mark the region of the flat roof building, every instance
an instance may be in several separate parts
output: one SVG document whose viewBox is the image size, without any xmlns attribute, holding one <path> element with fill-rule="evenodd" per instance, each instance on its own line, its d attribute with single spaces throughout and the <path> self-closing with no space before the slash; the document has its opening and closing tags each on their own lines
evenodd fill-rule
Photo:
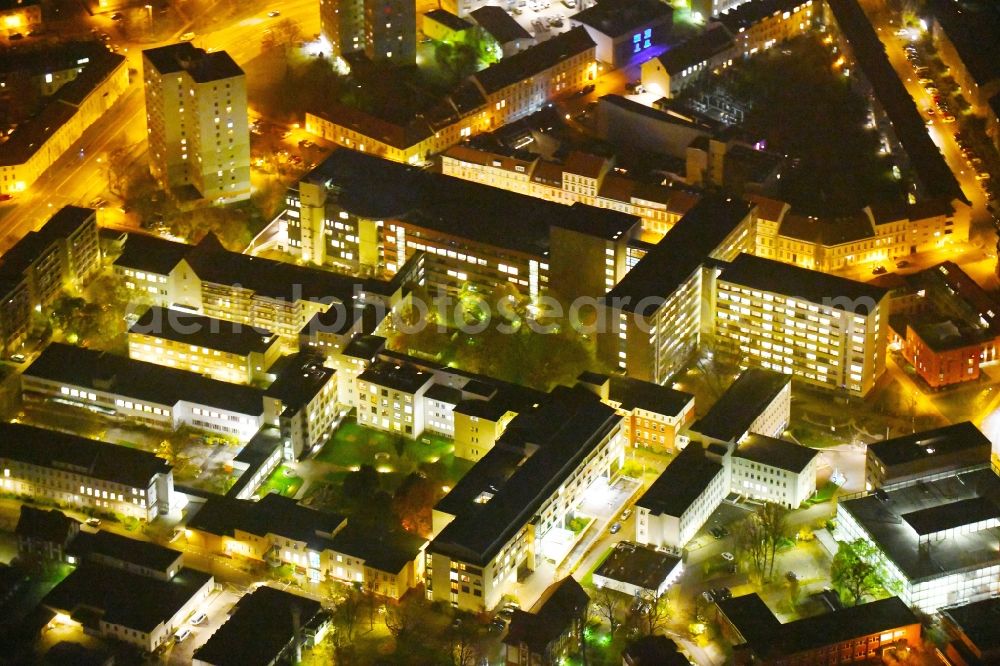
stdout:
<svg viewBox="0 0 1000 666">
<path fill-rule="evenodd" d="M 939 611 L 945 629 L 952 639 L 945 648 L 945 655 L 949 662 L 958 666 L 983 666 L 1000 661 L 1000 635 L 997 631 L 997 627 L 1000 622 L 1000 596 L 958 606 L 945 607 Z"/>
<path fill-rule="evenodd" d="M 974 470 L 929 475 L 876 490 L 872 493 L 838 502 L 836 536 L 839 540 L 868 539 L 878 548 L 880 558 L 894 581 L 902 587 L 901 598 L 908 604 L 930 614 L 943 606 L 967 603 L 1000 594 L 1000 555 L 997 551 L 995 529 L 1000 523 L 1000 478 L 988 465 Z"/>
<path fill-rule="evenodd" d="M 670 5 L 654 0 L 637 0 L 626 2 L 619 0 L 602 0 L 569 17 L 571 25 L 582 25 L 597 45 L 596 54 L 597 60 L 608 64 L 614 69 L 640 63 L 662 49 L 671 29 L 673 21 L 673 9 Z"/>
<path fill-rule="evenodd" d="M 593 572 L 593 579 L 595 587 L 612 589 L 634 598 L 660 597 L 681 576 L 684 567 L 680 557 L 653 547 L 627 542 L 619 542 Z"/>
<path fill-rule="evenodd" d="M 927 476 L 956 471 L 989 464 L 992 447 L 991 441 L 971 422 L 963 422 L 930 430 L 872 443 L 867 446 L 865 472 L 866 489 L 871 490 L 896 484 L 909 482 Z"/>
<path fill-rule="evenodd" d="M 103 530 L 93 533 L 81 530 L 67 551 L 78 562 L 88 561 L 153 578 L 171 580 L 183 568 L 183 553 L 152 542 L 128 537 Z"/>
<path fill-rule="evenodd" d="M 692 424 L 691 431 L 702 437 L 722 443 L 739 443 L 752 432 L 773 437 L 779 436 L 788 425 L 790 418 L 791 378 L 787 375 L 757 368 L 750 368 L 743 371 L 712 406 L 706 414 Z"/>
</svg>

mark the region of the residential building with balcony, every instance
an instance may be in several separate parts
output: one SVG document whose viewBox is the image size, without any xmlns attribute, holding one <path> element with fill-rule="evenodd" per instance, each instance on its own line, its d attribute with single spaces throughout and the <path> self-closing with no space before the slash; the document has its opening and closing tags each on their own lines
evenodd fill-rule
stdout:
<svg viewBox="0 0 1000 666">
<path fill-rule="evenodd" d="M 744 254 L 717 271 L 710 297 L 711 316 L 706 322 L 714 350 L 734 357 L 744 366 L 760 367 L 791 375 L 812 385 L 845 391 L 856 396 L 866 396 L 884 370 L 888 323 L 887 290 L 866 284 Z"/>
</svg>

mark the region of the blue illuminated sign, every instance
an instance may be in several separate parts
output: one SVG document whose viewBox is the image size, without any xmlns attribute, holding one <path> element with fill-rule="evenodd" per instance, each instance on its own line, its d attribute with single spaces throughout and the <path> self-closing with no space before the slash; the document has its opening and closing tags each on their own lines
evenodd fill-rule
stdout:
<svg viewBox="0 0 1000 666">
<path fill-rule="evenodd" d="M 650 48 L 651 44 L 651 28 L 648 28 L 644 31 L 633 35 L 632 39 L 634 48 L 633 52 L 638 53 L 643 50 Z"/>
</svg>

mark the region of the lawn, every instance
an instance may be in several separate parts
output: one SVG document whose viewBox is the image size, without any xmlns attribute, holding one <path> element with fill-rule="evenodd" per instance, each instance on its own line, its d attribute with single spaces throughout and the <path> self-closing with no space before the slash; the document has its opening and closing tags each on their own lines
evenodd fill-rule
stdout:
<svg viewBox="0 0 1000 666">
<path fill-rule="evenodd" d="M 415 464 L 436 462 L 445 456 L 454 453 L 453 441 L 435 434 L 425 433 L 415 440 L 399 435 L 361 426 L 352 420 L 347 420 L 337 430 L 315 458 L 320 461 L 351 468 L 366 464 L 401 471 L 403 459 Z"/>
<path fill-rule="evenodd" d="M 803 506 L 809 506 L 820 503 L 826 502 L 831 500 L 839 487 L 838 485 L 831 482 L 828 482 L 816 491 L 813 496 L 804 501 Z"/>
<path fill-rule="evenodd" d="M 277 468 L 263 485 L 259 493 L 262 496 L 272 492 L 280 494 L 287 497 L 293 497 L 302 485 L 303 480 L 301 477 L 290 475 L 290 468 L 282 465 Z"/>
</svg>

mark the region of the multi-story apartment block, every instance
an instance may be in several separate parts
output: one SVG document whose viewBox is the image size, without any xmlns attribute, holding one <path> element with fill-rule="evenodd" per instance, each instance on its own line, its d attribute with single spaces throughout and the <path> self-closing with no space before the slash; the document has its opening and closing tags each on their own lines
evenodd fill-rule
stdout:
<svg viewBox="0 0 1000 666">
<path fill-rule="evenodd" d="M 171 272 L 193 247 L 189 245 L 171 241 L 155 236 L 132 232 L 126 235 L 120 254 L 113 260 L 113 269 L 116 275 L 135 300 L 136 304 L 147 303 L 168 309 L 172 305 L 170 289 L 168 284 Z"/>
<path fill-rule="evenodd" d="M 64 290 L 80 290 L 99 271 L 101 256 L 95 210 L 67 205 L 54 214 L 39 231 L 31 231 L 0 258 L 0 336 L 0 349 L 5 355 L 17 351 L 24 342 L 29 331 L 32 313 L 53 303 Z"/>
<path fill-rule="evenodd" d="M 706 30 L 678 44 L 674 45 L 661 54 L 643 63 L 641 70 L 641 79 L 645 88 L 669 98 L 674 98 L 686 87 L 705 73 L 730 66 L 736 56 L 734 38 L 723 24 L 711 23 Z"/>
<path fill-rule="evenodd" d="M 706 321 L 715 348 L 736 358 L 745 366 L 761 367 L 793 375 L 803 381 L 817 386 L 843 390 L 858 396 L 865 396 L 884 371 L 887 329 L 887 293 L 884 289 L 794 266 L 742 254 L 718 272 L 710 297 L 711 318 Z"/>
<path fill-rule="evenodd" d="M 700 20 L 706 21 L 711 18 L 732 10 L 750 1 L 751 0 L 690 0 L 689 5 L 693 14 Z"/>
<path fill-rule="evenodd" d="M 752 433 L 774 438 L 780 437 L 790 423 L 791 393 L 791 377 L 785 374 L 754 368 L 750 368 L 742 372 L 705 414 L 691 426 L 690 432 L 706 441 L 724 444 L 740 444 Z"/>
<path fill-rule="evenodd" d="M 344 414 L 336 406 L 337 390 L 336 371 L 323 365 L 323 357 L 310 350 L 306 350 L 279 360 L 271 369 L 276 378 L 265 391 L 265 399 L 275 400 L 280 407 L 276 410 L 277 422 L 284 447 L 283 456 L 285 460 L 295 460 L 313 451 L 327 440 Z"/>
<path fill-rule="evenodd" d="M 99 45 L 59 44 L 60 55 L 27 51 L 20 58 L 9 52 L 4 58 L 22 71 L 0 72 L 0 105 L 5 95 L 23 87 L 12 85 L 6 94 L 7 75 L 33 77 L 38 92 L 48 98 L 46 104 L 32 117 L 19 120 L 16 128 L 0 146 L 0 194 L 16 195 L 29 189 L 47 169 L 73 146 L 88 128 L 95 125 L 129 87 L 128 63 L 123 55 L 112 53 Z M 61 56 L 75 57 L 74 61 L 38 72 L 37 67 Z"/>
<path fill-rule="evenodd" d="M 814 9 L 814 0 L 755 0 L 751 2 L 746 2 L 719 14 L 716 19 L 734 36 L 734 56 L 746 58 L 803 34 L 811 33 L 815 22 L 821 18 L 821 12 L 818 7 Z M 820 5 L 820 0 L 816 0 L 816 4 Z"/>
<path fill-rule="evenodd" d="M 441 157 L 443 174 L 567 205 L 578 203 L 614 210 L 641 218 L 644 238 L 660 238 L 697 202 L 698 196 L 684 189 L 637 181 L 614 171 L 612 159 L 574 151 L 561 163 L 549 161 L 539 156 L 528 157 L 525 153 L 508 151 L 484 136 L 448 149 Z"/>
<path fill-rule="evenodd" d="M 675 548 L 682 548 L 699 530 L 729 492 L 727 469 L 723 459 L 726 449 L 718 445 L 708 448 L 697 442 L 692 442 L 670 463 L 666 469 L 636 502 L 636 543 Z"/>
<path fill-rule="evenodd" d="M 475 74 L 439 102 L 416 117 L 405 121 L 380 117 L 343 105 L 327 105 L 324 109 L 306 113 L 305 129 L 336 144 L 399 162 L 423 163 L 432 155 L 476 134 L 498 127 L 541 110 L 547 102 L 578 90 L 597 77 L 593 42 L 582 26 L 554 36 L 540 44 L 514 54 Z"/>
<path fill-rule="evenodd" d="M 751 434 L 731 453 L 730 468 L 730 490 L 756 500 L 776 503 L 794 509 L 816 492 L 816 470 L 818 462 L 818 451 L 792 442 L 757 434 Z"/>
<path fill-rule="evenodd" d="M 481 611 L 493 608 L 516 585 L 519 569 L 535 570 L 545 538 L 553 527 L 563 527 L 595 481 L 608 478 L 624 456 L 619 415 L 586 390 L 557 387 L 543 404 L 514 418 L 498 441 L 434 508 L 434 538 L 427 548 L 426 565 L 427 597 L 464 609 Z"/>
<path fill-rule="evenodd" d="M 359 584 L 379 595 L 398 598 L 415 586 L 422 576 L 422 550 L 427 541 L 401 532 L 376 532 L 351 524 L 342 516 L 319 511 L 300 505 L 292 499 L 271 493 L 258 502 L 213 496 L 192 516 L 187 526 L 187 542 L 210 552 L 254 560 L 287 563 L 305 572 L 310 581 L 318 582 L 330 578 L 350 584 Z"/>
<path fill-rule="evenodd" d="M 550 287 L 568 302 L 577 297 L 603 294 L 626 270 L 629 240 L 640 232 L 640 222 L 628 214 L 577 204 L 566 206 L 402 165 L 354 151 L 338 150 L 303 179 L 298 188 L 290 191 L 288 238 L 291 251 L 314 263 L 328 263 L 349 268 L 399 273 L 418 253 L 423 253 L 420 275 L 426 285 L 438 292 L 458 293 L 470 283 L 487 291 L 506 282 L 533 299 Z"/>
<path fill-rule="evenodd" d="M 627 445 L 671 452 L 676 450 L 677 433 L 692 420 L 694 415 L 694 396 L 669 387 L 626 377 L 603 375 L 591 372 L 584 372 L 577 379 L 580 385 L 596 393 L 607 404 L 615 408 L 623 418 L 623 435 Z"/>
<path fill-rule="evenodd" d="M 470 77 L 485 99 L 490 128 L 500 127 L 538 111 L 549 101 L 577 91 L 596 79 L 597 72 L 595 43 L 584 27 L 576 27 L 502 60 Z"/>
<path fill-rule="evenodd" d="M 333 57 L 340 57 L 350 53 L 362 51 L 372 61 L 384 61 L 401 65 L 413 65 L 416 60 L 416 3 L 397 0 L 320 0 L 320 16 L 321 32 L 331 46 Z"/>
<path fill-rule="evenodd" d="M 902 599 L 893 597 L 828 612 L 782 624 L 757 593 L 721 600 L 718 604 L 717 618 L 723 634 L 734 647 L 733 663 L 742 666 L 755 663 L 765 663 L 780 666 L 833 665 L 880 661 L 886 650 L 921 646 L 921 621 Z"/>
<path fill-rule="evenodd" d="M 4 492 L 96 513 L 115 513 L 143 520 L 151 520 L 170 511 L 175 502 L 171 467 L 162 459 L 149 452 L 20 424 L 1 423 L 0 428 L 0 467 L 4 471 L 0 486 Z"/>
<path fill-rule="evenodd" d="M 160 184 L 189 199 L 191 194 L 206 199 L 225 202 L 242 200 L 250 197 L 250 150 L 245 73 L 225 51 L 208 53 L 185 42 L 143 51 L 143 66 L 151 171 Z M 192 186 L 197 193 L 183 191 Z"/>
<path fill-rule="evenodd" d="M 279 406 L 274 401 L 266 400 L 262 391 L 252 387 L 226 383 L 174 368 L 60 343 L 52 343 L 23 371 L 22 388 L 26 399 L 57 402 L 117 419 L 123 419 L 170 431 L 183 425 L 230 435 L 244 441 L 249 440 L 265 422 L 271 423 Z"/>
<path fill-rule="evenodd" d="M 989 464 L 992 448 L 991 441 L 969 421 L 868 444 L 866 455 L 865 474 L 866 490 L 871 491 L 885 486 L 911 482 L 923 477 L 955 472 Z"/>
<path fill-rule="evenodd" d="M 663 384 L 683 367 L 699 344 L 702 328 L 703 294 L 710 291 L 710 269 L 704 268 L 707 260 L 729 261 L 752 246 L 754 217 L 751 207 L 745 202 L 708 195 L 702 199 L 605 295 L 603 316 L 608 325 L 598 336 L 598 349 L 606 364 L 624 371 L 630 377 Z"/>
<path fill-rule="evenodd" d="M 280 355 L 280 338 L 273 333 L 229 321 L 211 318 L 185 311 L 154 306 L 145 311 L 128 331 L 129 357 L 135 359 L 209 376 L 217 380 L 243 384 L 265 379 L 267 372 Z"/>
<path fill-rule="evenodd" d="M 404 434 L 410 437 L 417 437 L 424 429 L 424 411 L 422 403 L 427 392 L 433 383 L 433 376 L 411 366 L 395 364 L 388 361 L 376 361 L 357 377 L 357 418 L 359 423 L 378 429 Z"/>
<path fill-rule="evenodd" d="M 873 492 L 838 502 L 835 537 L 843 541 L 866 539 L 877 547 L 879 561 L 885 566 L 892 583 L 899 585 L 901 599 L 908 605 L 932 614 L 941 607 L 980 600 L 1000 594 L 1000 557 L 996 545 L 996 530 L 1000 523 L 1000 509 L 995 501 L 1000 494 L 1000 478 L 987 463 L 976 469 L 927 475 L 877 488 Z"/>
<path fill-rule="evenodd" d="M 955 210 L 949 203 L 938 200 L 929 200 L 907 205 L 871 205 L 853 215 L 825 218 L 792 213 L 788 204 L 763 197 L 752 197 L 758 208 L 756 254 L 761 257 L 778 260 L 814 270 L 830 272 L 865 263 L 888 263 L 902 259 L 911 254 L 939 249 L 949 243 L 967 239 L 968 230 L 955 225 Z"/>
</svg>

